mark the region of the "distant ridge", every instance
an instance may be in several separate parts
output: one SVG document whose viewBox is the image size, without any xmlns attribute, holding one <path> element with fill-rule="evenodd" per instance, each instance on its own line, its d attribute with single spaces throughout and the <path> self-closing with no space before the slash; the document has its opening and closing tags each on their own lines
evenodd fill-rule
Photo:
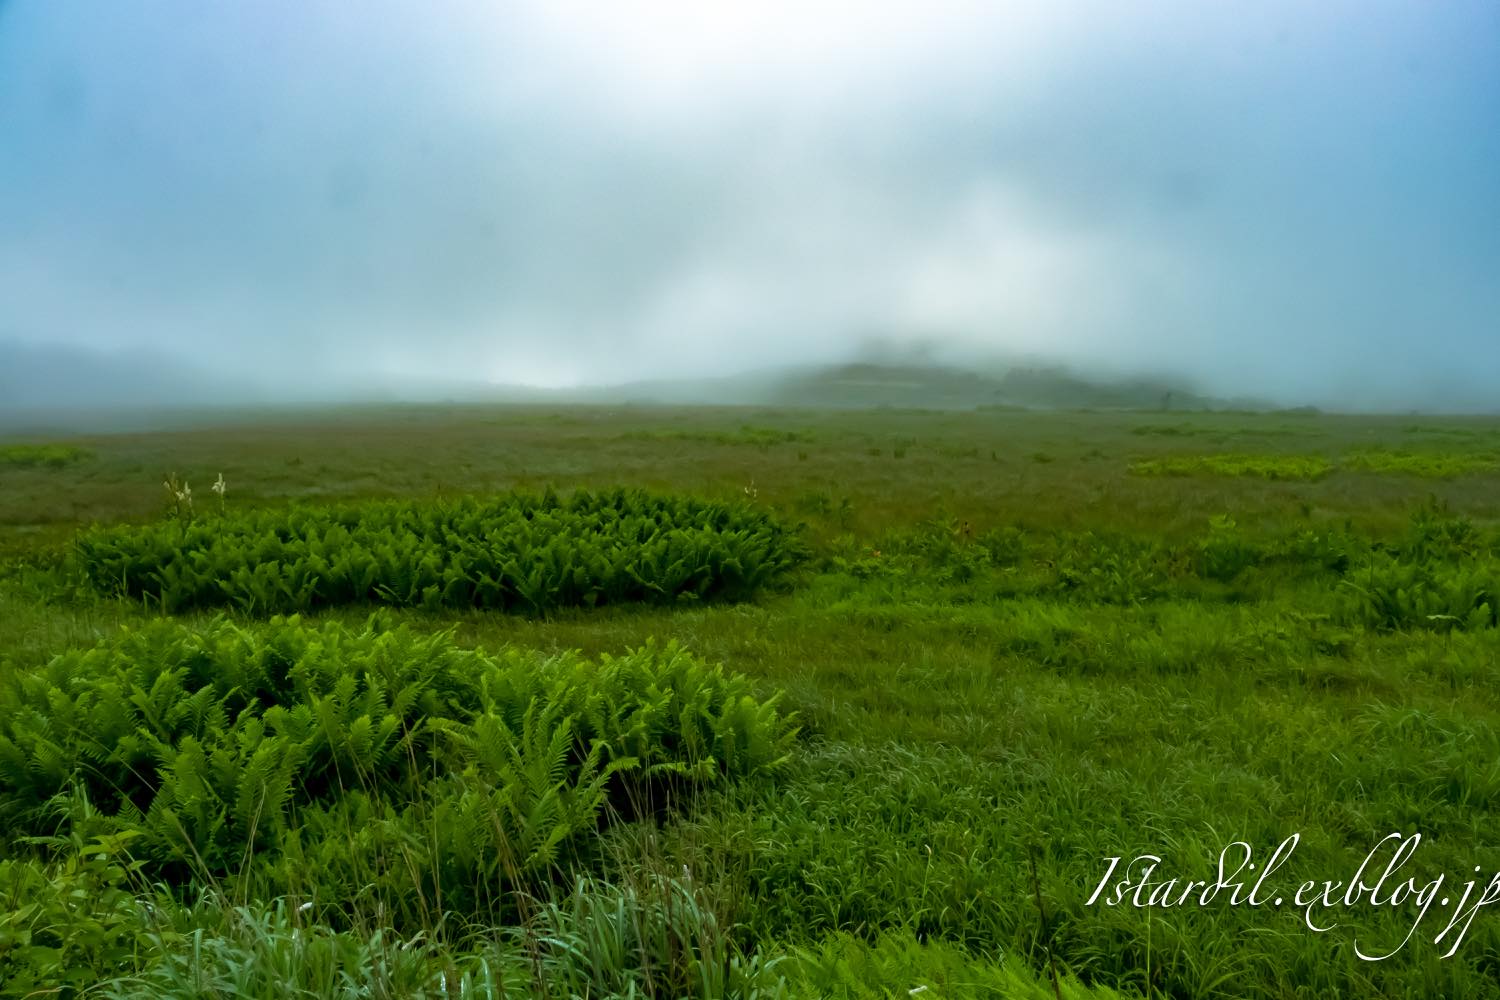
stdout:
<svg viewBox="0 0 1500 1000">
<path fill-rule="evenodd" d="M 849 408 L 886 407 L 932 409 L 967 409 L 991 407 L 1038 409 L 1203 410 L 1275 408 L 1260 400 L 1219 398 L 1195 392 L 1188 384 L 1164 378 L 1134 377 L 1088 377 L 1061 366 L 1028 366 L 997 370 L 964 368 L 932 364 L 888 364 L 860 362 L 809 369 L 794 369 L 692 382 L 651 382 L 596 389 L 581 395 L 601 400 L 673 403 L 712 403 Z"/>
<path fill-rule="evenodd" d="M 387 377 L 361 380 L 353 376 L 291 385 L 271 386 L 209 374 L 144 352 L 109 353 L 69 347 L 0 342 L 0 427 L 125 429 L 154 426 L 158 418 L 199 418 L 283 406 L 306 409 L 330 405 L 451 403 L 722 405 L 848 408 L 970 409 L 987 408 L 1138 410 L 1274 409 L 1272 405 L 1253 400 L 1216 398 L 1170 378 L 1090 376 L 1060 365 L 979 365 L 967 367 L 929 362 L 884 360 L 773 369 L 716 378 L 652 380 L 605 386 L 552 389 L 471 381 Z"/>
</svg>

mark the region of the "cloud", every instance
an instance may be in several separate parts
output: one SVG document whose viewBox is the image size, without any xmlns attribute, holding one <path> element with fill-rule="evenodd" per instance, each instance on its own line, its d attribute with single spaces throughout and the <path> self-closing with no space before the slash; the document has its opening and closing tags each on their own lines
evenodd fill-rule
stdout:
<svg viewBox="0 0 1500 1000">
<path fill-rule="evenodd" d="M 1469 385 L 1478 399 L 1500 373 L 1492 352 L 1500 239 L 1500 145 L 1488 105 L 1500 86 L 1500 13 L 1488 3 L 1268 5 L 1225 13 L 1185 1 L 1106 9 L 1077 4 L 883 3 L 643 4 L 277 1 L 231 7 L 172 2 L 87 9 L 33 0 L 8 5 L 0 26 L 0 299 L 8 303 L 0 335 L 105 347 L 149 346 L 194 364 L 289 381 L 397 372 L 560 384 L 721 372 L 843 357 L 872 335 L 940 342 L 955 357 L 1035 351 L 1086 364 L 1174 370 L 1225 392 L 1389 405 L 1435 400 L 1433 386 Z"/>
</svg>

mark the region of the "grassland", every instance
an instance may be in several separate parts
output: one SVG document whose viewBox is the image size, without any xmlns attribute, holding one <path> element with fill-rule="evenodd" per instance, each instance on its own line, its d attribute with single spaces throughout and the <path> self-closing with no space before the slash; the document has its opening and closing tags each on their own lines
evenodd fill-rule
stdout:
<svg viewBox="0 0 1500 1000">
<path fill-rule="evenodd" d="M 1419 913 L 1415 902 L 1315 910 L 1316 933 L 1296 906 L 1211 904 L 1159 909 L 1087 904 L 1111 858 L 1159 854 L 1165 875 L 1207 880 L 1225 845 L 1244 840 L 1263 858 L 1292 833 L 1301 837 L 1284 883 L 1346 881 L 1387 833 L 1423 834 L 1406 876 L 1460 883 L 1500 871 L 1500 628 L 1495 628 L 1500 584 L 1500 421 L 1303 414 L 479 407 L 408 408 L 279 415 L 245 424 L 14 443 L 84 450 L 89 461 L 0 465 L 0 679 L 73 671 L 70 651 L 119 641 L 120 630 L 183 629 L 162 648 L 230 626 L 261 635 L 259 617 L 192 610 L 163 626 L 155 606 L 96 594 L 73 565 L 75 537 L 90 525 L 161 524 L 168 473 L 194 484 L 197 524 L 211 526 L 220 510 L 207 486 L 222 473 L 233 512 L 316 504 L 627 487 L 750 505 L 799 530 L 811 555 L 783 581 L 749 600 L 557 609 L 529 614 L 455 608 L 382 608 L 380 627 L 443 637 L 440 657 L 599 663 L 672 640 L 798 724 L 788 759 L 730 780 L 670 780 L 641 800 L 605 790 L 597 822 L 578 813 L 554 861 L 468 887 L 505 905 L 413 906 L 440 858 L 338 870 L 357 850 L 354 821 L 323 838 L 350 848 L 260 870 L 235 863 L 231 836 L 212 880 L 176 874 L 140 841 L 81 838 L 89 818 L 55 812 L 41 841 L 7 833 L 0 886 L 0 995 L 24 995 L 64 973 L 103 996 L 440 996 L 610 996 L 823 996 L 1496 997 L 1500 931 L 1482 910 L 1454 955 L 1432 941 L 1450 917 L 1437 904 L 1390 959 L 1359 958 L 1398 947 Z M 310 629 L 343 629 L 364 650 L 371 607 L 340 605 L 308 615 Z M 378 889 L 303 911 L 317 868 Z M 478 765 L 432 752 L 453 782 Z M 449 815 L 435 794 L 417 820 Z M 694 774 L 703 757 L 669 760 Z"/>
<path fill-rule="evenodd" d="M 43 466 L 53 468 L 58 468 L 93 457 L 87 449 L 64 444 L 42 444 L 20 443 L 0 446 L 0 466 L 23 467 Z"/>
</svg>

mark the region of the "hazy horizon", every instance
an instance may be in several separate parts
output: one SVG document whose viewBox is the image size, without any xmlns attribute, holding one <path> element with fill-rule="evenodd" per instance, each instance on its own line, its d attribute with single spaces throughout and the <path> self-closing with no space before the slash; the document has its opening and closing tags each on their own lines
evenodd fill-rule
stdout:
<svg viewBox="0 0 1500 1000">
<path fill-rule="evenodd" d="M 1185 1 L 1096 10 L 1077 4 L 769 4 L 712 10 L 688 3 L 340 4 L 325 0 L 217 7 L 172 0 L 126 7 L 0 0 L 0 347 L 130 361 L 121 377 L 149 390 L 152 364 L 203 375 L 205 397 L 232 385 L 260 386 L 270 399 L 315 397 L 328 388 L 470 382 L 564 387 L 709 377 L 857 360 L 875 344 L 952 366 L 1032 358 L 1095 372 L 1182 377 L 1208 393 L 1345 409 L 1497 410 L 1500 400 L 1500 146 L 1500 6 L 1484 2 L 1272 4 L 1224 13 Z"/>
</svg>

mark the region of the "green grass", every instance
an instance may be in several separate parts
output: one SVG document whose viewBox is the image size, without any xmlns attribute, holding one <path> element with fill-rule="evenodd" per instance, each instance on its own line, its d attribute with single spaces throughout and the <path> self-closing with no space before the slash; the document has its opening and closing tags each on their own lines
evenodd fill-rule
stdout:
<svg viewBox="0 0 1500 1000">
<path fill-rule="evenodd" d="M 706 431 L 686 429 L 637 430 L 622 433 L 619 439 L 623 441 L 674 442 L 737 446 L 755 446 L 763 449 L 775 445 L 791 443 L 806 443 L 814 440 L 813 434 L 805 430 L 789 429 L 745 425 L 733 431 Z"/>
<path fill-rule="evenodd" d="M 1487 465 L 1435 477 L 1398 462 L 1355 469 L 1350 455 L 1477 454 L 1500 434 L 1500 421 L 1291 415 L 719 410 L 394 408 L 89 440 L 96 459 L 60 469 L 5 468 L 0 508 L 0 677 L 25 678 L 50 669 L 79 696 L 107 690 L 83 665 L 89 657 L 150 664 L 163 656 L 69 653 L 130 634 L 265 635 L 258 612 L 219 622 L 196 610 L 157 624 L 157 609 L 104 597 L 59 572 L 87 524 L 161 525 L 161 471 L 177 469 L 199 492 L 222 470 L 229 513 L 277 519 L 291 503 L 318 506 L 622 486 L 748 505 L 799 529 L 809 553 L 780 588 L 740 602 L 562 607 L 526 616 L 455 607 L 385 609 L 381 635 L 405 628 L 416 676 L 444 677 L 442 663 L 515 664 L 515 678 L 555 661 L 581 673 L 673 640 L 710 674 L 719 663 L 740 699 L 795 714 L 800 730 L 782 767 L 707 782 L 669 778 L 607 793 L 597 817 L 501 907 L 477 906 L 479 878 L 442 867 L 430 849 L 440 796 L 398 798 L 409 763 L 370 783 L 374 798 L 416 810 L 380 812 L 353 796 L 321 799 L 322 821 L 287 820 L 289 854 L 258 846 L 244 869 L 234 839 L 222 840 L 212 880 L 170 863 L 147 840 L 103 841 L 120 809 L 102 796 L 93 817 L 54 788 L 31 804 L 0 864 L 0 995 L 22 995 L 70 976 L 111 996 L 506 996 L 1069 997 L 1496 997 L 1500 925 L 1482 911 L 1452 958 L 1432 941 L 1449 915 L 1437 905 L 1395 957 L 1367 963 L 1353 951 L 1395 948 L 1417 915 L 1412 905 L 1333 908 L 1316 934 L 1293 907 L 1214 905 L 1164 910 L 1087 904 L 1111 856 L 1161 855 L 1163 873 L 1203 880 L 1230 841 L 1245 840 L 1263 857 L 1293 832 L 1301 836 L 1286 881 L 1345 880 L 1390 831 L 1424 835 L 1410 873 L 1460 891 L 1462 880 L 1499 870 L 1500 640 L 1493 597 L 1500 585 L 1500 474 Z M 308 618 L 324 649 L 314 662 L 362 676 L 379 647 L 365 607 L 327 605 Z M 631 755 L 670 751 L 676 708 L 656 720 Z M 796 435 L 793 447 L 726 447 L 748 427 Z M 1132 475 L 1132 461 L 1195 470 L 1183 475 Z M 1225 476 L 1202 465 L 1207 450 L 1233 459 Z M 566 707 L 532 736 L 565 731 Z M 359 720 L 363 687 L 339 703 Z M 302 912 L 319 887 L 336 897 Z"/>
<path fill-rule="evenodd" d="M 1261 454 L 1222 454 L 1195 456 L 1175 456 L 1166 458 L 1142 460 L 1131 464 L 1131 472 L 1145 476 L 1184 476 L 1203 475 L 1233 477 L 1250 477 L 1274 480 L 1315 480 L 1330 474 L 1334 464 L 1322 456 L 1311 455 Z"/>
<path fill-rule="evenodd" d="M 1242 453 L 1238 454 L 1176 455 L 1132 462 L 1130 472 L 1144 476 L 1207 476 L 1260 478 L 1274 480 L 1318 480 L 1338 470 L 1435 479 L 1500 472 L 1500 458 L 1492 453 L 1414 452 L 1372 448 L 1365 448 L 1347 453 L 1334 461 L 1320 455 Z M 1202 432 L 1175 427 L 1148 427 L 1136 427 L 1132 433 L 1168 436 L 1183 436 Z"/>
<path fill-rule="evenodd" d="M 51 443 L 47 444 L 20 444 L 0 445 L 0 466 L 62 468 L 94 457 L 90 450 L 72 445 Z"/>
<path fill-rule="evenodd" d="M 1346 455 L 1341 461 L 1341 466 L 1353 470 L 1439 479 L 1482 473 L 1490 473 L 1500 470 L 1500 456 L 1489 453 L 1416 452 L 1370 449 Z"/>
</svg>

